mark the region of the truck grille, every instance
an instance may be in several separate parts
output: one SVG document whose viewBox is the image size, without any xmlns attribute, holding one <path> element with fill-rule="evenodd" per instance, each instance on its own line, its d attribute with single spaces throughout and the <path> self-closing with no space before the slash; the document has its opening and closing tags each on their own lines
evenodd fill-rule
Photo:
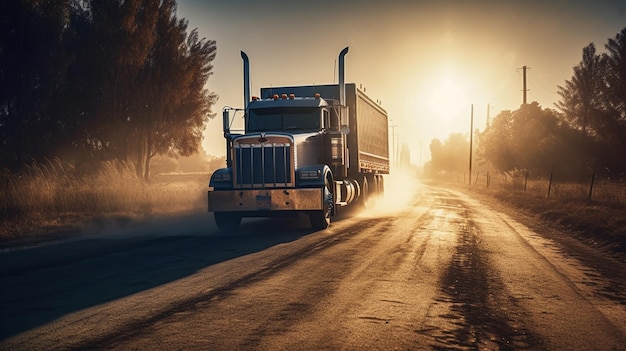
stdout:
<svg viewBox="0 0 626 351">
<path fill-rule="evenodd" d="M 282 136 L 262 136 L 261 138 L 257 137 L 251 138 L 242 138 L 235 140 L 233 147 L 234 153 L 234 171 L 235 177 L 234 182 L 235 187 L 240 188 L 264 188 L 294 186 L 294 172 L 293 141 L 289 138 Z M 263 142 L 259 142 L 262 138 Z"/>
</svg>

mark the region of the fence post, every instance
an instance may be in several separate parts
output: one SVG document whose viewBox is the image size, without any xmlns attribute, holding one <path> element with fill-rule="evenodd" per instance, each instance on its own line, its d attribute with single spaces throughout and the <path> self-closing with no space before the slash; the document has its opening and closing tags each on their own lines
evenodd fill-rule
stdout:
<svg viewBox="0 0 626 351">
<path fill-rule="evenodd" d="M 489 171 L 487 171 L 486 180 L 486 187 L 489 188 L 490 180 L 490 175 Z"/>
<path fill-rule="evenodd" d="M 524 190 L 525 193 L 527 189 L 528 171 L 528 169 L 525 174 Z"/>
<path fill-rule="evenodd" d="M 550 172 L 550 175 L 548 188 L 546 196 L 546 198 L 549 198 L 551 190 L 552 183 L 553 179 L 553 174 L 554 173 Z"/>
<path fill-rule="evenodd" d="M 592 173 L 590 185 L 588 197 L 588 200 L 591 201 L 592 199 L 592 195 L 594 183 L 595 177 L 595 169 Z"/>
</svg>

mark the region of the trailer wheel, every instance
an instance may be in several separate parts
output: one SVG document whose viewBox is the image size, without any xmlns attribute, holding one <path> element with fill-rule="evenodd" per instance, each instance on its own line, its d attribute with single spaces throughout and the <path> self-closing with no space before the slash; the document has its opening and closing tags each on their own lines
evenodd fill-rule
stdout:
<svg viewBox="0 0 626 351">
<path fill-rule="evenodd" d="M 366 175 L 362 177 L 361 186 L 360 197 L 358 201 L 359 206 L 364 209 L 365 209 L 371 206 L 370 201 L 370 186 Z"/>
<path fill-rule="evenodd" d="M 377 175 L 372 174 L 368 174 L 363 176 L 362 180 L 362 184 L 361 197 L 359 201 L 360 207 L 364 209 L 370 208 L 376 205 L 381 190 L 381 186 Z"/>
<path fill-rule="evenodd" d="M 230 233 L 237 231 L 239 228 L 242 218 L 241 216 L 235 213 L 227 212 L 214 212 L 214 218 L 218 228 L 222 231 Z"/>
<path fill-rule="evenodd" d="M 383 178 L 383 176 L 379 174 L 376 177 L 378 185 L 378 196 L 380 196 L 382 198 L 385 194 L 385 178 Z"/>
<path fill-rule="evenodd" d="M 323 192 L 324 194 L 323 209 L 318 211 L 314 211 L 309 214 L 309 219 L 312 227 L 317 230 L 322 230 L 328 228 L 330 225 L 334 204 L 334 196 L 330 189 L 330 181 L 326 177 Z"/>
</svg>

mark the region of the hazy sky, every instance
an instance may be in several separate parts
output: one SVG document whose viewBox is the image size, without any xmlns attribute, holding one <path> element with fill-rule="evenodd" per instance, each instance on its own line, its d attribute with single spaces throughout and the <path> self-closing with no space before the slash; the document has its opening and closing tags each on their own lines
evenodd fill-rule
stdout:
<svg viewBox="0 0 626 351">
<path fill-rule="evenodd" d="M 558 100 L 557 87 L 572 76 L 572 68 L 580 62 L 583 47 L 593 42 L 600 53 L 604 51 L 604 44 L 626 26 L 626 1 L 606 0 L 582 1 L 544 0 L 534 1 L 469 1 L 435 0 L 419 1 L 397 0 L 363 1 L 354 0 L 224 1 L 179 0 L 177 16 L 189 20 L 189 29 L 198 28 L 201 37 L 217 41 L 217 57 L 214 63 L 214 75 L 209 79 L 208 88 L 220 96 L 214 111 L 219 115 L 208 124 L 204 145 L 210 155 L 224 155 L 221 119 L 222 106 L 242 107 L 243 99 L 241 50 L 245 51 L 251 60 L 251 95 L 258 95 L 260 87 L 336 83 L 336 59 L 342 48 L 351 47 L 346 59 L 346 81 L 364 86 L 372 99 L 381 101 L 394 125 L 399 141 L 410 145 L 413 161 L 428 161 L 428 146 L 433 138 L 445 139 L 452 132 L 469 133 L 471 103 L 474 105 L 474 127 L 483 130 L 489 105 L 492 118 L 501 111 L 518 109 L 522 101 L 522 66 L 528 66 L 527 76 L 528 100 L 552 109 Z"/>
</svg>

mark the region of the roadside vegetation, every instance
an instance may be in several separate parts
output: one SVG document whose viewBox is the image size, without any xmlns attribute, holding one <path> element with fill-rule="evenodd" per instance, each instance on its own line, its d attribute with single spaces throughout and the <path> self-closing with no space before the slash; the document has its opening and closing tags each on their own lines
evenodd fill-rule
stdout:
<svg viewBox="0 0 626 351">
<path fill-rule="evenodd" d="M 116 161 L 102 162 L 97 169 L 89 172 L 77 169 L 73 164 L 65 164 L 57 159 L 40 163 L 34 162 L 17 175 L 6 170 L 0 174 L 2 191 L 0 191 L 0 240 L 11 240 L 67 233 L 86 225 L 96 225 L 103 223 L 112 223 L 123 224 L 138 219 L 153 216 L 162 216 L 206 209 L 206 191 L 210 172 L 184 173 L 166 173 L 154 175 L 148 183 L 138 176 L 132 164 Z"/>
</svg>

